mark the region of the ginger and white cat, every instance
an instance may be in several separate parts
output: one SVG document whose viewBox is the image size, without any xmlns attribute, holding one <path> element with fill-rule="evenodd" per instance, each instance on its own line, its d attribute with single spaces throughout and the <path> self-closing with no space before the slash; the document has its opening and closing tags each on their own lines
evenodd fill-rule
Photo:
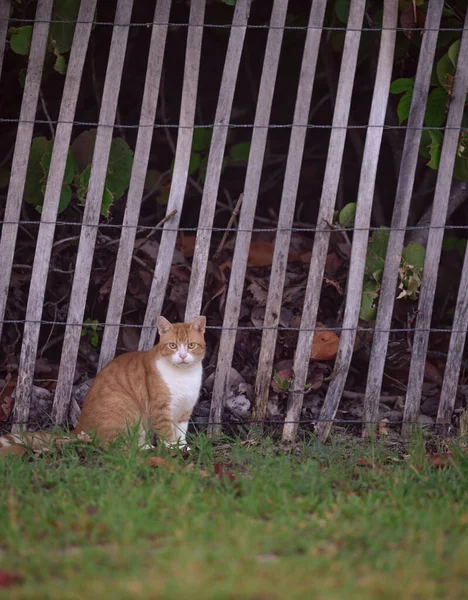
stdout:
<svg viewBox="0 0 468 600">
<path fill-rule="evenodd" d="M 205 342 L 204 337 L 206 320 L 204 316 L 197 317 L 192 323 L 171 323 L 160 315 L 156 320 L 160 338 L 158 345 L 147 351 L 131 352 L 120 356 L 113 360 L 97 375 L 86 396 L 79 421 L 72 433 L 74 435 L 95 433 L 102 442 L 112 441 L 134 427 L 139 427 L 139 443 L 143 449 L 151 448 L 150 437 L 153 432 L 167 445 L 186 445 L 186 435 L 189 419 L 199 396 L 202 380 L 202 363 L 205 353 Z M 31 434 L 0 436 L 0 454 L 7 454 L 1 449 L 24 443 L 32 443 L 33 447 L 51 441 L 51 434 L 42 432 Z"/>
</svg>

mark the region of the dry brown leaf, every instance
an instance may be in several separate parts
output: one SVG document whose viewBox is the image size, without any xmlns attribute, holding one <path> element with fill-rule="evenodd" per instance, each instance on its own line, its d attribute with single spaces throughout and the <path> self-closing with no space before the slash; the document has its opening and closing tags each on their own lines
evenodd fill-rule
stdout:
<svg viewBox="0 0 468 600">
<path fill-rule="evenodd" d="M 232 472 L 224 470 L 223 464 L 221 463 L 216 463 L 214 466 L 214 471 L 216 476 L 222 481 L 229 481 L 234 482 L 236 479 L 236 477 Z"/>
<path fill-rule="evenodd" d="M 195 470 L 198 471 L 199 475 L 204 478 L 206 478 L 210 477 L 210 474 L 206 471 L 202 469 L 197 468 L 195 464 L 193 462 L 188 464 L 187 464 L 184 469 L 186 471 L 191 471 Z"/>
<path fill-rule="evenodd" d="M 447 452 L 439 454 L 438 453 L 426 454 L 427 460 L 436 468 L 444 468 L 448 466 L 453 464 L 453 452 L 447 450 Z"/>
<path fill-rule="evenodd" d="M 10 396 L 6 396 L 1 399 L 0 400 L 0 421 L 7 421 L 12 411 L 14 404 L 14 399 Z"/>
<path fill-rule="evenodd" d="M 423 28 L 425 24 L 425 15 L 420 9 L 413 6 L 413 3 L 410 3 L 401 10 L 400 17 L 400 21 L 401 27 L 405 29 L 404 34 L 408 39 L 412 39 L 413 33 L 416 33 L 410 30 L 416 28 Z M 424 32 L 418 32 L 421 34 Z"/>
<path fill-rule="evenodd" d="M 330 252 L 327 256 L 325 267 L 325 274 L 328 278 L 332 278 L 343 264 L 343 260 L 334 252 Z"/>
<path fill-rule="evenodd" d="M 179 250 L 184 257 L 187 258 L 193 257 L 195 247 L 196 237 L 195 235 L 184 235 L 184 233 L 181 233 L 177 236 L 176 249 Z"/>
<path fill-rule="evenodd" d="M 443 378 L 437 367 L 430 362 L 426 360 L 424 371 L 425 378 L 429 380 L 438 384 L 442 385 L 443 381 Z"/>
<path fill-rule="evenodd" d="M 17 584 L 21 583 L 23 581 L 23 577 L 15 573 L 1 569 L 0 570 L 0 588 L 10 588 Z"/>
<path fill-rule="evenodd" d="M 339 343 L 339 338 L 336 333 L 327 329 L 322 323 L 317 323 L 315 328 L 318 328 L 314 335 L 311 351 L 311 360 L 332 360 L 337 354 Z"/>
<path fill-rule="evenodd" d="M 173 471 L 174 470 L 174 466 L 172 463 L 161 457 L 155 456 L 147 458 L 147 465 L 153 467 L 161 468 L 165 469 L 169 471 Z"/>
</svg>

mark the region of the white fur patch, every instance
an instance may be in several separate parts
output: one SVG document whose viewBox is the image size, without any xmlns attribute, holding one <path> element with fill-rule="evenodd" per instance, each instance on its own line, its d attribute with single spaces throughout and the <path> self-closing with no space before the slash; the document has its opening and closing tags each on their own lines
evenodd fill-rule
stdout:
<svg viewBox="0 0 468 600">
<path fill-rule="evenodd" d="M 178 422 L 182 414 L 187 411 L 192 411 L 198 399 L 201 387 L 202 377 L 202 364 L 178 366 L 170 364 L 162 358 L 156 360 L 156 366 L 164 382 L 167 386 L 171 395 L 171 405 L 174 422 Z"/>
</svg>

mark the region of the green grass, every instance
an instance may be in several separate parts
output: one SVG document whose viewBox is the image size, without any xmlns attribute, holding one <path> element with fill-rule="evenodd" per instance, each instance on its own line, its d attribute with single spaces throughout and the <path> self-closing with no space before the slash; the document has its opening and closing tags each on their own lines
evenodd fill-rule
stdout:
<svg viewBox="0 0 468 600">
<path fill-rule="evenodd" d="M 0 588 L 0 598 L 77 599 L 179 598 L 204 599 L 360 599 L 440 598 L 458 600 L 467 598 L 468 574 L 468 455 L 454 448 L 453 464 L 438 470 L 426 460 L 422 439 L 405 456 L 369 442 L 337 442 L 324 446 L 313 440 L 289 452 L 280 450 L 269 439 L 258 446 L 243 445 L 239 440 L 216 446 L 203 437 L 196 438 L 191 458 L 160 453 L 173 470 L 148 466 L 147 457 L 156 455 L 118 447 L 104 453 L 85 445 L 69 445 L 60 453 L 27 460 L 16 457 L 0 460 L 0 568 L 22 576 L 23 582 L 8 589 Z M 235 475 L 235 481 L 214 476 L 216 462 Z"/>
</svg>

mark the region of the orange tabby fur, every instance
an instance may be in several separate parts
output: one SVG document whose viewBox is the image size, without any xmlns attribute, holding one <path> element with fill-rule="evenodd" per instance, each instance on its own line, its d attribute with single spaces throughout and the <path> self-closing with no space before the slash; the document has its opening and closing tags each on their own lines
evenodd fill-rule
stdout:
<svg viewBox="0 0 468 600">
<path fill-rule="evenodd" d="M 158 317 L 157 324 L 160 337 L 159 343 L 150 350 L 127 353 L 113 360 L 97 375 L 86 396 L 79 421 L 71 434 L 95 433 L 100 440 L 106 442 L 112 441 L 132 427 L 139 427 L 141 447 L 147 447 L 148 436 L 153 432 L 167 444 L 185 443 L 185 434 L 189 419 L 198 397 L 201 385 L 202 369 L 201 364 L 205 354 L 204 336 L 206 319 L 202 315 L 190 323 L 179 323 L 171 324 L 163 317 Z M 11 435 L 0 437 L 0 455 L 13 452 L 18 453 L 16 444 L 23 442 L 39 447 L 51 441 L 51 434 L 40 432 L 21 436 Z"/>
</svg>

